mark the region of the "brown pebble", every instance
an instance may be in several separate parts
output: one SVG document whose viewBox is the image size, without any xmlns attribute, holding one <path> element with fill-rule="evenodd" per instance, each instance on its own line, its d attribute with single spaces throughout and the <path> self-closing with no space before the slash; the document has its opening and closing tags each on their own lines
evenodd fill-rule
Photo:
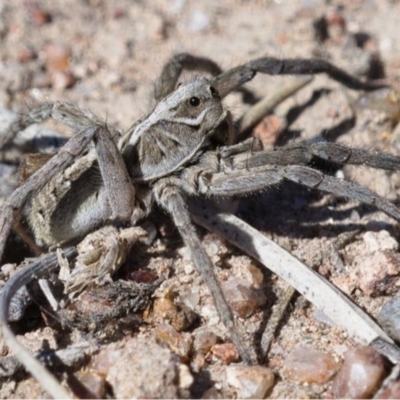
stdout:
<svg viewBox="0 0 400 400">
<path fill-rule="evenodd" d="M 400 381 L 396 381 L 389 384 L 389 386 L 384 389 L 380 391 L 379 396 L 376 398 L 383 399 L 399 399 L 400 397 Z"/>
<path fill-rule="evenodd" d="M 303 383 L 325 383 L 332 378 L 339 368 L 339 364 L 331 355 L 312 349 L 305 347 L 298 347 L 285 359 L 284 366 L 285 376 L 289 379 Z"/>
<path fill-rule="evenodd" d="M 68 72 L 53 72 L 51 76 L 52 88 L 60 90 L 72 87 L 76 82 L 76 80 L 72 73 Z"/>
<path fill-rule="evenodd" d="M 194 339 L 193 346 L 196 353 L 205 354 L 207 354 L 210 350 L 217 342 L 217 336 L 215 333 L 211 332 L 206 329 L 202 328 L 200 328 L 194 332 Z"/>
<path fill-rule="evenodd" d="M 264 281 L 264 275 L 260 268 L 251 263 L 247 265 L 247 272 L 253 286 L 258 289 L 262 288 Z"/>
<path fill-rule="evenodd" d="M 123 349 L 116 349 L 111 346 L 100 350 L 99 353 L 92 357 L 90 364 L 90 368 L 91 368 L 100 374 L 106 376 L 110 368 L 122 357 L 123 353 Z"/>
<path fill-rule="evenodd" d="M 124 343 L 120 343 L 123 350 L 120 358 L 110 368 L 106 378 L 112 389 L 114 398 L 176 398 L 187 397 L 182 392 L 183 387 L 188 385 L 190 378 L 190 371 L 182 365 L 179 359 L 176 355 L 172 354 L 170 350 L 156 343 L 152 335 L 140 335 L 129 339 Z"/>
<path fill-rule="evenodd" d="M 47 11 L 43 9 L 37 4 L 32 2 L 33 3 L 29 3 L 28 8 L 28 18 L 33 24 L 37 26 L 41 26 L 45 24 L 50 23 L 52 19 L 51 14 Z"/>
<path fill-rule="evenodd" d="M 219 359 L 225 364 L 229 364 L 231 363 L 239 360 L 239 355 L 237 350 L 235 346 L 231 343 L 226 343 L 222 344 L 217 344 L 212 347 L 211 352 L 213 356 Z"/>
<path fill-rule="evenodd" d="M 189 353 L 191 349 L 193 340 L 190 334 L 186 333 L 181 334 L 169 324 L 164 323 L 156 326 L 156 337 L 159 343 L 168 345 L 172 352 L 176 354 L 185 359 L 187 358 Z"/>
<path fill-rule="evenodd" d="M 36 58 L 36 56 L 37 56 L 35 52 L 32 48 L 24 46 L 20 51 L 19 50 L 17 57 L 18 57 L 18 61 L 25 63 L 30 61 Z"/>
<path fill-rule="evenodd" d="M 356 258 L 352 266 L 353 270 L 350 276 L 351 281 L 365 293 L 370 296 L 378 296 L 384 294 L 389 295 L 397 292 L 400 281 L 400 254 L 394 251 L 388 250 L 376 251 L 375 253 L 362 255 Z"/>
<path fill-rule="evenodd" d="M 87 398 L 85 399 L 94 398 L 104 398 L 105 396 L 106 382 L 103 376 L 93 371 L 78 371 L 75 375 L 80 384 L 75 386 L 71 385 L 72 390 L 73 390 L 75 395 L 79 398 Z"/>
<path fill-rule="evenodd" d="M 259 290 L 253 287 L 245 280 L 238 278 L 231 278 L 224 282 L 222 286 L 228 303 L 236 314 L 242 318 L 247 318 L 259 309 L 266 301 L 264 294 Z"/>
<path fill-rule="evenodd" d="M 158 276 L 155 271 L 152 270 L 148 268 L 140 268 L 129 273 L 127 277 L 127 279 L 131 280 L 137 283 L 151 283 L 155 282 L 158 278 Z"/>
<path fill-rule="evenodd" d="M 152 316 L 158 319 L 166 320 L 178 331 L 182 331 L 189 328 L 194 322 L 197 318 L 196 313 L 188 307 L 182 303 L 175 304 L 170 298 L 163 297 L 165 298 L 159 298 L 154 301 L 153 307 L 153 311 Z"/>
<path fill-rule="evenodd" d="M 46 57 L 46 66 L 47 70 L 51 73 L 58 72 L 68 72 L 70 67 L 71 48 L 69 46 L 62 44 L 50 44 L 45 47 Z"/>
<path fill-rule="evenodd" d="M 374 349 L 367 346 L 360 346 L 346 352 L 342 367 L 335 378 L 332 387 L 332 394 L 337 398 L 368 398 L 372 396 L 379 387 L 386 374 L 383 357 Z"/>
<path fill-rule="evenodd" d="M 229 385 L 233 386 L 237 391 L 238 398 L 254 399 L 257 398 L 264 398 L 267 392 L 274 384 L 274 373 L 268 368 L 260 366 L 231 366 L 226 368 L 226 379 Z"/>
<path fill-rule="evenodd" d="M 273 146 L 276 142 L 276 141 L 284 127 L 284 122 L 280 118 L 275 115 L 271 114 L 263 118 L 263 119 L 254 129 L 252 136 L 258 138 L 262 142 L 264 146 Z"/>
</svg>

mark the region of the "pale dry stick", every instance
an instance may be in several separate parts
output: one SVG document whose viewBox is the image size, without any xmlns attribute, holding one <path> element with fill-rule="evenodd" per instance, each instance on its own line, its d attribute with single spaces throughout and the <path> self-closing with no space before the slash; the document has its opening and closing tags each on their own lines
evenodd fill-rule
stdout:
<svg viewBox="0 0 400 400">
<path fill-rule="evenodd" d="M 195 222 L 216 233 L 252 257 L 256 259 L 291 285 L 308 300 L 321 310 L 333 321 L 359 342 L 372 346 L 395 363 L 400 362 L 400 350 L 389 336 L 366 314 L 336 287 L 327 280 L 245 222 L 231 214 L 216 212 L 210 204 L 206 207 L 192 204 L 191 209 Z"/>
<path fill-rule="evenodd" d="M 252 128 L 261 121 L 263 117 L 272 112 L 275 107 L 276 107 L 285 100 L 296 93 L 304 87 L 313 81 L 314 77 L 310 76 L 297 79 L 284 85 L 275 92 L 270 95 L 265 96 L 264 98 L 250 108 L 250 110 L 240 119 L 239 126 L 240 132 L 245 132 Z"/>
<path fill-rule="evenodd" d="M 284 290 L 283 293 L 278 300 L 278 303 L 276 308 L 273 312 L 263 333 L 261 340 L 261 350 L 260 361 L 264 362 L 269 350 L 277 329 L 284 316 L 289 305 L 293 298 L 296 291 L 292 286 L 288 285 Z"/>
</svg>

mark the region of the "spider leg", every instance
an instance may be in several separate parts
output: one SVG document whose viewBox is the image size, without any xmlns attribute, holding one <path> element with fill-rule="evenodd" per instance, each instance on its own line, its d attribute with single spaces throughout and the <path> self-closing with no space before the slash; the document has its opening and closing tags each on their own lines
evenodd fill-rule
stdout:
<svg viewBox="0 0 400 400">
<path fill-rule="evenodd" d="M 69 393 L 47 369 L 26 349 L 19 343 L 8 324 L 8 318 L 11 299 L 20 288 L 29 283 L 35 278 L 40 278 L 56 268 L 58 264 L 56 253 L 53 252 L 38 258 L 31 264 L 19 271 L 8 280 L 1 293 L 0 310 L 0 319 L 3 336 L 7 344 L 17 358 L 42 386 L 53 398 L 71 398 Z M 64 250 L 64 255 L 69 259 L 73 258 L 78 254 L 74 246 Z"/>
<path fill-rule="evenodd" d="M 94 121 L 88 120 L 85 128 L 70 139 L 60 151 L 32 175 L 6 199 L 0 210 L 0 260 L 3 253 L 5 243 L 12 225 L 15 215 L 24 205 L 31 196 L 37 193 L 53 178 L 72 164 L 75 159 L 86 151 L 90 141 L 94 138 L 99 167 L 104 183 L 106 194 L 111 211 L 112 220 L 125 222 L 129 221 L 134 207 L 134 188 L 131 183 L 126 167 L 114 141 L 111 137 L 107 128 L 104 124 L 98 126 Z"/>
<path fill-rule="evenodd" d="M 57 174 L 68 166 L 72 164 L 75 159 L 85 151 L 88 145 L 93 138 L 98 128 L 97 126 L 88 126 L 69 140 L 63 147 L 57 155 L 52 158 L 42 167 L 38 170 L 25 181 L 23 185 L 16 189 L 5 201 L 0 209 L 0 259 L 1 259 L 6 241 L 13 222 L 14 212 L 22 208 L 30 196 L 41 190 L 47 183 L 50 179 L 54 178 Z"/>
<path fill-rule="evenodd" d="M 281 59 L 270 57 L 263 57 L 249 62 L 222 73 L 211 81 L 218 91 L 221 97 L 225 97 L 228 93 L 252 79 L 259 72 L 271 75 L 279 75 L 314 74 L 325 73 L 331 78 L 341 83 L 348 88 L 356 90 L 374 90 L 385 86 L 384 85 L 370 82 L 364 82 L 353 76 L 343 70 L 324 60 L 320 59 Z"/>
<path fill-rule="evenodd" d="M 233 315 L 214 273 L 213 265 L 209 257 L 203 247 L 196 232 L 184 199 L 178 188 L 171 185 L 164 185 L 161 180 L 155 189 L 157 202 L 165 208 L 169 212 L 185 243 L 190 250 L 194 265 L 206 283 L 212 295 L 219 315 L 225 326 L 228 330 L 230 338 L 238 350 L 241 357 L 247 364 L 253 364 L 254 362 L 248 350 L 243 344 L 239 334 L 235 326 Z"/>
<path fill-rule="evenodd" d="M 221 154 L 223 161 L 225 170 L 230 168 L 231 170 L 255 167 L 266 165 L 306 165 L 312 162 L 314 158 L 319 158 L 340 165 L 344 164 L 361 165 L 393 171 L 400 170 L 400 157 L 391 154 L 348 147 L 336 143 L 324 142 L 301 142 L 272 150 L 256 151 L 250 154 L 244 152 L 240 154 L 229 146 L 221 149 Z"/>
<path fill-rule="evenodd" d="M 189 70 L 195 70 L 207 72 L 213 75 L 220 74 L 222 71 L 218 65 L 213 61 L 207 58 L 193 56 L 186 53 L 182 53 L 174 56 L 164 65 L 161 74 L 156 83 L 154 96 L 156 101 L 160 100 L 170 93 L 175 89 L 179 77 L 184 69 Z"/>
<path fill-rule="evenodd" d="M 35 107 L 27 113 L 22 114 L 15 120 L 11 123 L 6 132 L 2 132 L 0 136 L 0 149 L 13 140 L 13 139 L 18 133 L 31 125 L 43 122 L 47 119 L 51 118 L 68 126 L 77 131 L 84 129 L 91 124 L 99 124 L 104 125 L 104 122 L 93 114 L 87 111 L 85 111 L 69 103 L 61 102 L 46 102 Z M 119 133 L 111 128 L 109 128 L 113 137 Z"/>
<path fill-rule="evenodd" d="M 237 170 L 230 173 L 203 174 L 199 178 L 198 186 L 203 194 L 212 197 L 218 197 L 235 196 L 256 193 L 266 189 L 270 186 L 278 184 L 286 180 L 296 182 L 306 187 L 313 188 L 340 196 L 351 198 L 366 204 L 373 205 L 395 219 L 400 221 L 400 209 L 392 203 L 374 192 L 358 184 L 327 175 L 310 167 L 298 165 L 276 166 L 272 166 L 257 167 L 245 170 Z"/>
</svg>

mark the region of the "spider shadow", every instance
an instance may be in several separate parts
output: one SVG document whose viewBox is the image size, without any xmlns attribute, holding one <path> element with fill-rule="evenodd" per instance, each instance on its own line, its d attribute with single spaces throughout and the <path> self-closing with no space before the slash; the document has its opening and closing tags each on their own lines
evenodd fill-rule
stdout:
<svg viewBox="0 0 400 400">
<path fill-rule="evenodd" d="M 284 146 L 293 140 L 300 138 L 301 134 L 301 131 L 295 130 L 291 130 L 290 127 L 302 114 L 304 112 L 315 104 L 324 96 L 330 93 L 331 90 L 323 88 L 314 91 L 309 99 L 302 104 L 292 107 L 288 112 L 286 118 L 286 126 L 279 135 L 275 144 L 278 147 Z M 341 121 L 337 125 L 327 129 L 325 129 L 312 139 L 312 141 L 321 140 L 332 142 L 337 140 L 341 136 L 347 133 L 355 126 L 356 120 L 355 114 Z"/>
<path fill-rule="evenodd" d="M 242 199 L 239 204 L 238 215 L 258 230 L 272 232 L 276 235 L 299 239 L 312 239 L 320 237 L 335 238 L 338 234 L 357 230 L 364 231 L 367 223 L 359 222 L 357 215 L 361 218 L 378 210 L 372 206 L 359 204 L 344 210 L 338 209 L 334 206 L 346 201 L 340 198 L 336 199 L 336 203 L 329 206 L 323 205 L 312 205 L 312 203 L 320 199 L 323 194 L 315 189 L 309 189 L 292 182 L 287 182 L 279 187 L 275 187 L 266 192 L 247 199 Z M 367 230 L 376 231 L 386 229 L 393 235 L 397 237 L 398 233 L 394 223 L 369 221 Z M 327 224 L 331 220 L 336 224 Z"/>
<path fill-rule="evenodd" d="M 301 138 L 301 131 L 289 129 L 290 127 L 306 110 L 313 106 L 323 97 L 331 93 L 331 90 L 326 88 L 322 88 L 320 89 L 314 90 L 309 99 L 300 104 L 289 109 L 286 116 L 286 123 L 283 129 L 279 134 L 276 141 L 275 146 L 280 147 L 285 145 L 292 141 Z M 334 141 L 351 130 L 355 126 L 356 118 L 354 115 L 339 122 L 337 125 L 322 131 L 314 138 L 311 140 L 317 140 Z M 241 88 L 240 92 L 242 92 L 243 102 L 253 105 L 261 99 L 256 98 L 252 93 Z M 236 140 L 239 142 L 249 137 L 252 133 L 254 126 L 240 133 Z M 239 119 L 236 124 L 240 125 L 241 119 Z"/>
</svg>

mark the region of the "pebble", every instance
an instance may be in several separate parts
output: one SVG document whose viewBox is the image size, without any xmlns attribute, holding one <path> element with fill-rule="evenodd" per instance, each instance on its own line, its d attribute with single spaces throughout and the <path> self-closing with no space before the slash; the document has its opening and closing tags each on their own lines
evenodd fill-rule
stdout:
<svg viewBox="0 0 400 400">
<path fill-rule="evenodd" d="M 193 339 L 189 333 L 185 333 L 181 334 L 169 324 L 164 323 L 156 326 L 156 334 L 157 340 L 161 343 L 168 345 L 172 352 L 185 359 L 187 359 L 192 347 Z"/>
<path fill-rule="evenodd" d="M 182 331 L 187 329 L 195 322 L 197 318 L 197 314 L 187 306 L 182 303 L 174 303 L 168 296 L 163 298 L 159 298 L 154 301 L 153 308 L 153 315 L 156 319 L 160 319 L 165 320 L 171 324 L 177 331 Z"/>
<path fill-rule="evenodd" d="M 103 376 L 97 372 L 93 371 L 87 371 L 78 371 L 75 375 L 80 384 L 76 385 L 72 385 L 73 393 L 79 397 L 77 398 L 104 398 L 106 389 L 106 382 Z"/>
<path fill-rule="evenodd" d="M 368 253 L 360 256 L 355 259 L 352 265 L 353 269 L 350 275 L 350 280 L 366 294 L 370 296 L 387 295 L 393 294 L 397 292 L 400 281 L 400 254 L 394 251 L 388 250 L 384 250 L 372 254 Z"/>
<path fill-rule="evenodd" d="M 30 47 L 28 46 L 24 46 L 19 50 L 17 55 L 18 61 L 23 62 L 21 63 L 26 63 L 36 58 L 38 56 L 37 55 L 34 50 Z"/>
<path fill-rule="evenodd" d="M 75 84 L 76 80 L 72 73 L 68 71 L 69 72 L 54 72 L 51 76 L 52 87 L 57 90 L 61 90 L 72 87 Z"/>
<path fill-rule="evenodd" d="M 64 89 L 72 86 L 77 81 L 71 71 L 70 60 L 72 53 L 70 46 L 64 44 L 56 43 L 54 44 L 50 44 L 45 47 L 46 61 L 46 68 L 49 73 L 51 78 L 52 86 L 57 89 Z"/>
<path fill-rule="evenodd" d="M 135 270 L 128 273 L 127 275 L 127 279 L 131 280 L 137 283 L 152 283 L 156 281 L 159 278 L 155 271 L 152 270 L 148 268 L 139 268 Z"/>
<path fill-rule="evenodd" d="M 188 306 L 190 309 L 195 310 L 195 309 L 198 305 L 200 301 L 200 297 L 199 288 L 197 287 L 192 287 L 192 290 L 186 292 L 182 294 L 181 293 L 181 298 L 184 304 Z"/>
<path fill-rule="evenodd" d="M 194 379 L 187 365 L 183 364 L 179 364 L 178 366 L 179 376 L 179 387 L 183 389 L 189 389 L 192 384 L 193 384 L 194 380 Z"/>
<path fill-rule="evenodd" d="M 244 272 L 246 276 L 254 287 L 258 289 L 262 288 L 264 281 L 264 275 L 260 268 L 251 263 L 249 264 L 248 264 L 244 271 Z"/>
<path fill-rule="evenodd" d="M 367 398 L 372 396 L 379 387 L 386 374 L 383 357 L 377 351 L 370 347 L 366 346 L 360 346 L 351 350 L 346 353 L 342 367 L 335 378 L 332 387 L 332 394 L 337 398 Z"/>
<path fill-rule="evenodd" d="M 224 343 L 222 344 L 217 344 L 212 347 L 211 350 L 212 355 L 216 358 L 221 360 L 224 364 L 229 364 L 233 362 L 235 362 L 239 360 L 239 354 L 235 346 L 231 343 Z"/>
<path fill-rule="evenodd" d="M 400 381 L 396 381 L 394 382 L 393 382 L 387 387 L 381 391 L 380 391 L 378 399 L 399 399 L 400 397 Z"/>
<path fill-rule="evenodd" d="M 47 70 L 51 73 L 58 72 L 65 72 L 69 70 L 70 66 L 70 58 L 72 54 L 71 48 L 67 45 L 62 44 L 58 43 L 59 44 L 49 44 L 45 47 L 46 59 L 46 66 Z"/>
<path fill-rule="evenodd" d="M 397 240 L 392 236 L 390 234 L 387 230 L 380 230 L 379 232 L 375 232 L 369 231 L 363 234 L 363 239 L 369 252 L 374 253 L 378 251 L 389 250 L 397 251 L 399 247 Z"/>
<path fill-rule="evenodd" d="M 203 32 L 209 28 L 211 28 L 210 27 L 212 23 L 211 19 L 208 14 L 200 10 L 194 10 L 189 16 L 187 23 L 187 27 L 190 32 L 193 32 L 198 33 Z"/>
<path fill-rule="evenodd" d="M 266 301 L 265 295 L 259 290 L 250 285 L 248 282 L 243 279 L 234 277 L 236 278 L 231 278 L 222 284 L 222 288 L 226 297 L 227 302 L 237 315 L 242 318 L 247 318 L 259 309 Z"/>
<path fill-rule="evenodd" d="M 30 2 L 28 6 L 28 17 L 33 24 L 37 26 L 41 26 L 51 22 L 52 18 L 50 13 L 43 9 L 37 4 L 33 2 Z"/>
<path fill-rule="evenodd" d="M 205 328 L 199 328 L 194 332 L 194 336 L 193 347 L 196 353 L 199 353 L 204 355 L 208 353 L 213 346 L 216 345 L 218 339 L 216 334 L 212 332 Z"/>
<path fill-rule="evenodd" d="M 120 343 L 121 349 L 120 357 L 109 367 L 106 379 L 111 386 L 115 398 L 178 398 L 183 397 L 187 398 L 189 394 L 187 390 L 190 380 L 190 370 L 183 368 L 179 358 L 168 349 L 157 344 L 152 335 L 139 335 Z M 111 347 L 111 352 L 116 352 Z"/>
<path fill-rule="evenodd" d="M 217 387 L 215 385 L 203 392 L 202 399 L 221 399 L 223 398 Z"/>
<path fill-rule="evenodd" d="M 397 292 L 397 294 L 387 302 L 384 304 L 377 317 L 378 322 L 389 336 L 396 341 L 400 341 L 400 292 Z"/>
<path fill-rule="evenodd" d="M 236 389 L 238 398 L 250 399 L 263 398 L 274 383 L 274 373 L 268 368 L 260 366 L 231 366 L 226 368 L 226 379 L 229 385 L 230 385 Z"/>
<path fill-rule="evenodd" d="M 284 128 L 285 124 L 283 120 L 275 115 L 271 114 L 263 118 L 263 120 L 255 127 L 253 131 L 252 136 L 259 139 L 263 144 L 264 146 L 269 147 L 273 147 L 280 134 Z"/>
<path fill-rule="evenodd" d="M 284 363 L 284 373 L 287 378 L 302 383 L 319 383 L 319 384 L 328 382 L 335 374 L 339 370 L 339 365 L 333 356 L 316 350 L 305 347 L 298 347 L 287 357 Z"/>
</svg>

